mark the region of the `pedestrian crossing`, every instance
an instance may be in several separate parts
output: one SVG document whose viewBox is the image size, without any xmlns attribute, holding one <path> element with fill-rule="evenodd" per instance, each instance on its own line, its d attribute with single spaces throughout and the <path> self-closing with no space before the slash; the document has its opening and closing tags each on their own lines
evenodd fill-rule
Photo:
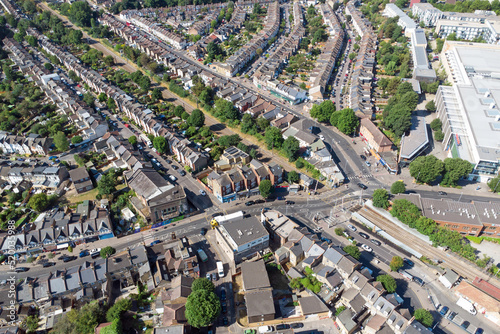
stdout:
<svg viewBox="0 0 500 334">
<path fill-rule="evenodd" d="M 357 180 L 364 179 L 373 178 L 373 175 L 371 174 L 364 174 L 362 175 L 356 175 L 351 177 L 347 177 L 350 179 L 348 180 L 354 180 L 359 179 Z"/>
</svg>

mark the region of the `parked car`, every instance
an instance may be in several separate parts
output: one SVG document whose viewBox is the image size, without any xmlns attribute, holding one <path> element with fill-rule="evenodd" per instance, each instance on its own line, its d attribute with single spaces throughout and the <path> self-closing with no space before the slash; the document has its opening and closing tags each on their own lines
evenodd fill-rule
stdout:
<svg viewBox="0 0 500 334">
<path fill-rule="evenodd" d="M 211 274 L 209 273 L 207 273 L 206 276 L 207 279 L 211 281 L 212 279 Z"/>
<path fill-rule="evenodd" d="M 371 247 L 365 244 L 364 243 L 361 247 L 368 252 L 372 252 L 373 250 Z"/>
<path fill-rule="evenodd" d="M 168 176 L 170 180 L 174 182 L 175 181 L 178 179 L 174 176 L 172 175 L 170 175 Z"/>
<path fill-rule="evenodd" d="M 226 290 L 223 288 L 222 287 L 220 297 L 222 301 L 226 300 Z"/>
<path fill-rule="evenodd" d="M 296 203 L 293 201 L 288 200 L 284 203 L 287 205 L 293 205 Z"/>
<path fill-rule="evenodd" d="M 212 218 L 219 217 L 217 216 L 221 216 L 225 215 L 221 212 L 217 212 L 213 214 L 212 213 Z"/>
<path fill-rule="evenodd" d="M 207 230 L 206 228 L 205 228 L 201 228 L 200 231 L 200 235 L 204 236 L 205 234 L 206 236 Z"/>
<path fill-rule="evenodd" d="M 443 191 L 439 191 L 438 194 L 442 196 L 446 196 L 447 194 L 447 193 Z"/>
<path fill-rule="evenodd" d="M 254 203 L 256 204 L 260 204 L 265 203 L 265 200 L 259 199 L 257 200 L 255 200 Z"/>
<path fill-rule="evenodd" d="M 69 257 L 65 257 L 63 260 L 63 262 L 66 262 L 64 263 L 72 261 L 76 259 L 76 256 L 67 256 Z"/>
<path fill-rule="evenodd" d="M 186 175 L 186 171 L 184 170 L 182 170 L 178 173 L 182 176 L 185 176 Z"/>
<path fill-rule="evenodd" d="M 292 325 L 291 323 L 291 328 L 296 329 L 305 327 L 304 326 L 304 324 L 302 323 L 293 323 Z"/>
<path fill-rule="evenodd" d="M 360 158 L 365 161 L 367 160 L 366 156 L 362 155 L 360 155 Z"/>
<path fill-rule="evenodd" d="M 444 316 L 448 313 L 449 309 L 449 307 L 445 306 L 443 306 L 440 311 L 439 313 L 443 316 Z"/>
<path fill-rule="evenodd" d="M 381 242 L 375 239 L 370 239 L 370 242 L 378 246 L 381 246 Z"/>
<path fill-rule="evenodd" d="M 457 313 L 452 311 L 452 313 L 451 311 L 447 317 L 448 320 L 452 321 L 457 315 Z"/>
<path fill-rule="evenodd" d="M 245 206 L 251 206 L 255 204 L 255 202 L 253 201 L 249 201 L 245 203 Z"/>
<path fill-rule="evenodd" d="M 357 231 L 356 227 L 353 227 L 355 226 L 348 224 L 350 225 L 347 225 L 348 228 L 353 231 Z"/>
<path fill-rule="evenodd" d="M 481 328 L 477 328 L 474 334 L 483 334 L 484 332 L 485 331 Z"/>
<path fill-rule="evenodd" d="M 423 286 L 425 283 L 421 278 L 417 277 L 414 276 L 413 279 L 413 281 L 420 285 L 421 286 Z"/>
<path fill-rule="evenodd" d="M 222 313 L 225 314 L 227 313 L 227 304 L 224 300 L 223 302 L 221 302 Z"/>
<path fill-rule="evenodd" d="M 202 196 L 206 196 L 206 192 L 204 190 L 200 189 L 199 192 Z"/>
<path fill-rule="evenodd" d="M 367 239 L 369 239 L 369 237 L 366 233 L 360 232 L 359 233 L 359 234 L 362 238 Z"/>
<path fill-rule="evenodd" d="M 43 266 L 44 268 L 53 266 L 56 264 L 53 262 L 46 262 L 42 264 L 44 265 Z"/>
<path fill-rule="evenodd" d="M 290 325 L 286 324 L 279 324 L 276 326 L 276 330 L 282 330 L 289 329 L 290 327 Z"/>
<path fill-rule="evenodd" d="M 464 321 L 461 325 L 461 326 L 464 330 L 468 330 L 466 329 L 470 326 L 470 322 L 468 321 Z"/>
<path fill-rule="evenodd" d="M 79 255 L 80 258 L 84 257 L 89 255 L 89 252 L 86 250 L 84 250 L 80 252 Z"/>
<path fill-rule="evenodd" d="M 372 164 L 368 161 L 365 161 L 365 163 L 369 168 L 371 165 Z"/>
<path fill-rule="evenodd" d="M 256 330 L 252 329 L 246 329 L 244 332 L 244 334 L 256 334 Z"/>
<path fill-rule="evenodd" d="M 26 267 L 17 267 L 13 270 L 17 273 L 24 272 L 26 272 L 30 269 Z"/>
<path fill-rule="evenodd" d="M 413 267 L 414 265 L 414 264 L 410 259 L 406 258 L 403 259 L 403 260 L 405 264 L 406 264 L 410 267 Z"/>
</svg>

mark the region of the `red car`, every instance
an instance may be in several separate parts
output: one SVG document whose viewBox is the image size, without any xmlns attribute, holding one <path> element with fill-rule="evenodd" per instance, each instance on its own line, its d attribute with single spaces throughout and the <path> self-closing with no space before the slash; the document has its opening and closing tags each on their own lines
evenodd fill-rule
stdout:
<svg viewBox="0 0 500 334">
<path fill-rule="evenodd" d="M 129 124 L 126 124 L 125 122 L 124 126 L 128 128 L 129 128 Z"/>
</svg>

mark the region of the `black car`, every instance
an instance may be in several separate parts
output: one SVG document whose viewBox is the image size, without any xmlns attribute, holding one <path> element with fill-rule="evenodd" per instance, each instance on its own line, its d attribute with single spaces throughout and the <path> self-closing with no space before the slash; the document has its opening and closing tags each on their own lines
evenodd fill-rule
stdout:
<svg viewBox="0 0 500 334">
<path fill-rule="evenodd" d="M 448 320 L 452 321 L 457 315 L 457 313 L 455 312 L 450 312 L 447 318 Z"/>
<path fill-rule="evenodd" d="M 447 193 L 443 191 L 439 191 L 438 194 L 442 196 L 446 196 L 447 194 Z"/>
<path fill-rule="evenodd" d="M 69 257 L 65 257 L 63 260 L 63 262 L 66 262 L 64 263 L 72 261 L 76 259 L 76 256 L 67 256 Z"/>
<path fill-rule="evenodd" d="M 381 246 L 381 242 L 377 240 L 373 239 L 371 239 L 370 242 L 378 246 Z"/>
<path fill-rule="evenodd" d="M 200 229 L 200 233 L 202 236 L 206 235 L 207 231 L 207 229 L 206 228 L 202 228 Z"/>
<path fill-rule="evenodd" d="M 364 190 L 368 189 L 368 187 L 362 183 L 357 183 L 358 187 Z"/>
<path fill-rule="evenodd" d="M 265 203 L 265 201 L 261 199 L 257 199 L 259 200 L 255 200 L 254 203 L 256 204 L 260 204 Z"/>
<path fill-rule="evenodd" d="M 461 326 L 464 330 L 468 330 L 466 329 L 470 326 L 470 322 L 468 321 L 464 321 L 461 325 Z"/>
<path fill-rule="evenodd" d="M 477 328 L 474 334 L 483 334 L 484 332 L 485 331 L 481 328 Z"/>
<path fill-rule="evenodd" d="M 302 323 L 293 323 L 292 325 L 291 323 L 291 328 L 296 329 L 305 327 L 304 326 L 304 324 Z"/>
<path fill-rule="evenodd" d="M 223 287 L 221 290 L 220 298 L 222 301 L 226 300 L 226 291 Z"/>
<path fill-rule="evenodd" d="M 221 304 L 222 309 L 222 313 L 225 314 L 227 313 L 227 305 L 225 301 L 224 300 Z"/>
<path fill-rule="evenodd" d="M 403 259 L 403 260 L 405 264 L 409 266 L 409 267 L 413 267 L 414 265 L 414 264 L 410 259 L 406 258 Z"/>
<path fill-rule="evenodd" d="M 168 159 L 165 161 L 169 164 L 173 163 L 172 162 L 172 161 Z"/>
<path fill-rule="evenodd" d="M 253 201 L 249 201 L 245 203 L 245 206 L 250 206 L 255 204 L 255 202 Z"/>
<path fill-rule="evenodd" d="M 279 324 L 276 326 L 276 330 L 282 330 L 289 329 L 290 327 L 290 325 L 286 324 Z"/>
<path fill-rule="evenodd" d="M 186 175 L 186 171 L 182 170 L 178 173 L 182 176 L 185 176 Z"/>
<path fill-rule="evenodd" d="M 414 276 L 413 279 L 413 281 L 420 285 L 421 286 L 423 286 L 425 283 L 421 278 L 417 277 Z"/>
<path fill-rule="evenodd" d="M 46 262 L 42 264 L 44 265 L 43 266 L 44 268 L 53 266 L 56 264 L 53 262 Z"/>
<path fill-rule="evenodd" d="M 284 203 L 286 203 L 286 205 L 293 205 L 296 203 L 293 201 L 288 200 Z"/>
<path fill-rule="evenodd" d="M 367 160 L 366 156 L 362 155 L 360 155 L 360 158 L 365 161 Z"/>
<path fill-rule="evenodd" d="M 24 272 L 26 272 L 30 269 L 26 267 L 18 267 L 13 270 L 17 273 Z"/>
<path fill-rule="evenodd" d="M 362 232 L 359 232 L 359 234 L 362 238 L 367 239 L 369 239 L 369 236 L 366 234 Z"/>
</svg>

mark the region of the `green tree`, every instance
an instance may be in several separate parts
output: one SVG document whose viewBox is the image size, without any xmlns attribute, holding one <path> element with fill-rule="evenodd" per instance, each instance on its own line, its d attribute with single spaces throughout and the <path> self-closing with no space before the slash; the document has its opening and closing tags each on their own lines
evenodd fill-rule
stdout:
<svg viewBox="0 0 500 334">
<path fill-rule="evenodd" d="M 281 132 L 278 128 L 274 127 L 268 127 L 265 132 L 264 139 L 268 149 L 276 148 L 280 149 L 283 143 L 283 138 Z"/>
<path fill-rule="evenodd" d="M 200 277 L 202 278 L 198 278 L 193 281 L 191 288 L 192 291 L 205 290 L 211 292 L 213 292 L 215 289 L 213 282 L 204 277 Z"/>
<path fill-rule="evenodd" d="M 109 55 L 105 57 L 104 58 L 103 60 L 105 64 L 109 67 L 113 66 L 115 62 L 114 58 L 112 57 L 114 56 Z"/>
<path fill-rule="evenodd" d="M 419 208 L 415 205 L 409 201 L 405 199 L 398 199 L 393 201 L 391 211 L 390 210 L 391 215 L 397 218 L 402 222 L 407 225 L 411 227 L 415 226 L 416 222 L 421 216 Z"/>
<path fill-rule="evenodd" d="M 87 27 L 91 27 L 91 19 L 94 15 L 94 13 L 91 9 L 89 5 L 86 1 L 77 1 L 70 6 L 69 15 L 70 20 L 79 26 Z"/>
<path fill-rule="evenodd" d="M 100 252 L 100 256 L 104 259 L 105 259 L 114 254 L 115 254 L 116 250 L 112 247 L 111 246 L 107 246 L 103 248 L 102 248 Z"/>
<path fill-rule="evenodd" d="M 220 300 L 214 292 L 205 290 L 201 290 L 194 291 L 188 296 L 185 308 L 185 313 L 188 323 L 195 328 L 205 327 L 209 325 L 217 318 L 221 310 Z"/>
<path fill-rule="evenodd" d="M 184 107 L 180 105 L 178 105 L 174 108 L 174 112 L 175 116 L 179 117 L 183 116 L 182 115 L 185 111 Z"/>
<path fill-rule="evenodd" d="M 444 161 L 444 167 L 445 173 L 443 177 L 442 184 L 444 185 L 455 186 L 458 180 L 462 178 L 466 177 L 471 173 L 473 169 L 473 165 L 468 161 L 464 160 L 460 158 L 446 158 Z"/>
<path fill-rule="evenodd" d="M 421 324 L 428 328 L 431 327 L 434 321 L 432 314 L 427 310 L 422 308 L 420 309 L 415 310 L 414 314 L 415 320 L 419 321 Z"/>
<path fill-rule="evenodd" d="M 69 147 L 69 143 L 68 140 L 66 136 L 63 131 L 58 131 L 54 136 L 53 138 L 54 144 L 57 150 L 61 152 L 67 151 Z"/>
<path fill-rule="evenodd" d="M 436 106 L 434 101 L 432 100 L 427 103 L 426 103 L 425 107 L 427 111 L 431 112 L 435 112 L 436 110 Z"/>
<path fill-rule="evenodd" d="M 112 321 L 111 324 L 101 329 L 100 334 L 121 334 L 122 332 L 122 324 L 121 319 L 116 319 Z"/>
<path fill-rule="evenodd" d="M 72 137 L 71 139 L 71 143 L 73 144 L 77 144 L 82 142 L 83 140 L 83 138 L 82 137 L 77 135 L 77 136 Z"/>
<path fill-rule="evenodd" d="M 342 236 L 344 232 L 344 229 L 339 227 L 337 228 L 335 228 L 335 234 L 339 236 Z"/>
<path fill-rule="evenodd" d="M 442 123 L 440 119 L 439 118 L 435 118 L 430 124 L 431 129 L 434 131 L 442 130 Z"/>
<path fill-rule="evenodd" d="M 154 138 L 153 142 L 153 146 L 157 151 L 158 153 L 163 154 L 167 152 L 168 148 L 168 143 L 165 137 L 159 136 L 158 136 Z"/>
<path fill-rule="evenodd" d="M 301 278 L 298 277 L 294 278 L 290 281 L 289 286 L 293 289 L 297 290 L 302 288 L 302 284 L 300 279 Z"/>
<path fill-rule="evenodd" d="M 262 180 L 259 186 L 259 190 L 262 197 L 264 198 L 268 198 L 271 194 L 273 190 L 273 186 L 270 180 Z"/>
<path fill-rule="evenodd" d="M 395 292 L 397 288 L 397 284 L 395 279 L 392 276 L 388 275 L 380 275 L 375 279 L 379 282 L 381 282 L 385 289 L 388 293 L 393 293 Z"/>
<path fill-rule="evenodd" d="M 399 256 L 394 256 L 391 261 L 389 267 L 390 265 L 390 270 L 396 272 L 401 268 L 403 267 L 404 263 L 403 259 Z"/>
<path fill-rule="evenodd" d="M 127 298 L 122 298 L 114 303 L 113 306 L 110 307 L 106 313 L 106 321 L 111 322 L 118 319 L 120 320 L 122 315 L 132 307 L 132 303 L 131 299 Z"/>
<path fill-rule="evenodd" d="M 498 177 L 492 178 L 487 182 L 487 184 L 491 191 L 492 191 L 495 193 L 496 193 L 500 192 L 500 176 L 496 176 Z"/>
<path fill-rule="evenodd" d="M 152 99 L 154 100 L 158 100 L 162 98 L 162 93 L 160 89 L 158 88 L 154 88 L 151 94 Z"/>
<path fill-rule="evenodd" d="M 282 147 L 282 151 L 283 151 L 290 162 L 295 161 L 297 158 L 298 152 L 300 148 L 300 145 L 298 140 L 294 137 L 290 136 L 283 142 Z"/>
<path fill-rule="evenodd" d="M 135 147 L 137 145 L 138 141 L 136 136 L 132 136 L 128 138 L 128 140 L 129 144 L 133 145 Z"/>
<path fill-rule="evenodd" d="M 390 192 L 395 195 L 396 194 L 404 193 L 406 190 L 406 189 L 405 185 L 403 181 L 395 181 L 391 186 Z"/>
<path fill-rule="evenodd" d="M 420 156 L 410 163 L 410 175 L 415 178 L 417 182 L 429 184 L 435 181 L 437 177 L 441 175 L 444 169 L 444 163 L 433 155 L 429 155 L 427 156 Z"/>
<path fill-rule="evenodd" d="M 354 258 L 354 259 L 359 260 L 361 255 L 361 253 L 358 247 L 354 245 L 348 245 L 343 248 L 343 249 L 346 253 Z"/>
<path fill-rule="evenodd" d="M 343 110 L 342 109 L 340 116 L 338 120 L 337 127 L 341 132 L 348 135 L 354 133 L 357 128 L 359 125 L 359 120 L 352 109 L 348 108 Z"/>
<path fill-rule="evenodd" d="M 439 142 L 442 142 L 444 139 L 444 133 L 440 130 L 438 130 L 434 132 L 434 139 Z"/>
<path fill-rule="evenodd" d="M 49 205 L 48 196 L 44 193 L 40 193 L 34 195 L 29 198 L 28 204 L 32 209 L 38 212 L 42 212 L 46 210 Z"/>
<path fill-rule="evenodd" d="M 93 334 L 96 326 L 105 320 L 104 313 L 98 302 L 91 302 L 86 304 L 85 304 L 79 309 L 73 308 L 71 311 L 64 314 L 55 325 L 51 333 L 58 334 L 69 334 L 67 333 L 76 334 Z"/>
<path fill-rule="evenodd" d="M 68 247 L 68 252 L 72 253 L 73 252 L 73 248 L 70 244 Z"/>
<path fill-rule="evenodd" d="M 54 68 L 52 64 L 50 63 L 44 63 L 44 68 L 50 71 L 52 71 Z"/>
<path fill-rule="evenodd" d="M 191 114 L 187 120 L 187 123 L 191 126 L 197 127 L 201 127 L 204 125 L 205 121 L 205 116 L 203 112 L 199 109 L 194 109 Z"/>
<path fill-rule="evenodd" d="M 25 329 L 27 334 L 31 334 L 35 333 L 38 327 L 39 319 L 39 318 L 36 314 L 36 316 L 31 315 L 29 316 L 23 320 L 21 327 Z"/>
<path fill-rule="evenodd" d="M 383 189 L 376 189 L 373 194 L 373 206 L 387 209 L 389 206 L 388 196 L 389 197 L 387 190 Z"/>
<path fill-rule="evenodd" d="M 102 176 L 97 185 L 99 195 L 107 195 L 111 194 L 115 192 L 116 188 L 117 177 L 115 172 L 114 169 L 112 169 Z"/>
<path fill-rule="evenodd" d="M 298 173 L 296 171 L 292 170 L 293 171 L 288 172 L 287 176 L 289 184 L 290 183 L 298 183 L 300 181 L 300 177 Z"/>
</svg>

